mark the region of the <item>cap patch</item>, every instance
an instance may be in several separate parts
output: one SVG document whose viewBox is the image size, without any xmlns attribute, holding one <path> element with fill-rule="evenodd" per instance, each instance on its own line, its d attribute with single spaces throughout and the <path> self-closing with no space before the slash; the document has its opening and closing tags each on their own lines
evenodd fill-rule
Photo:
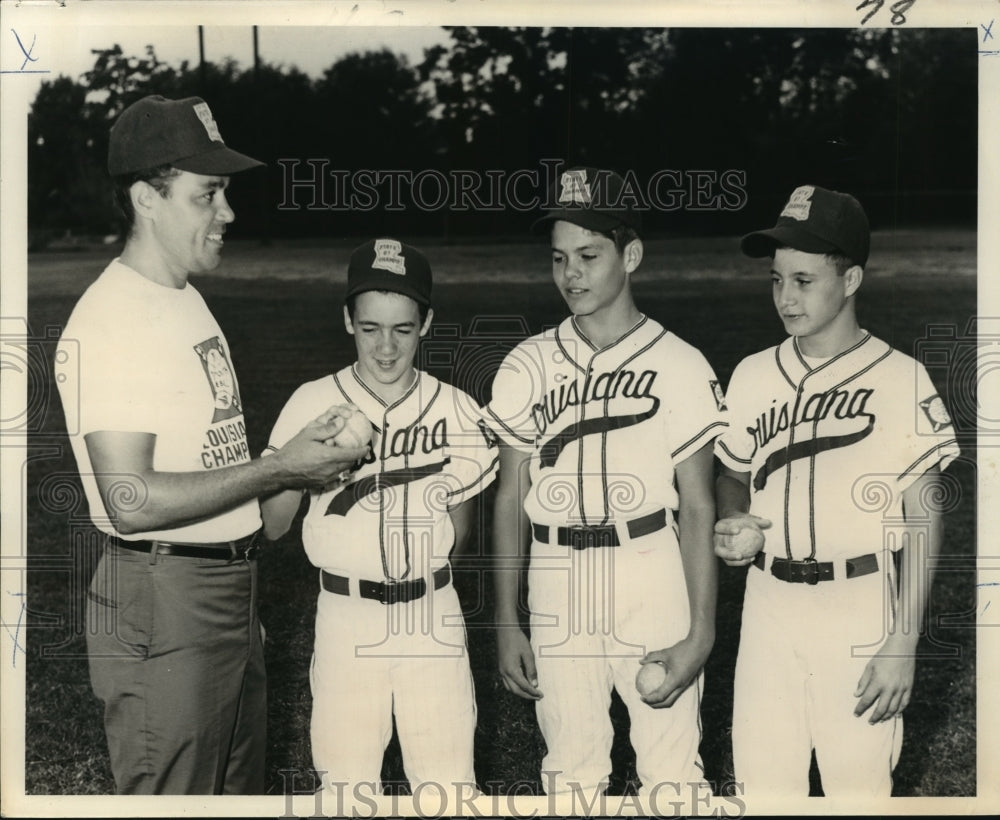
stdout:
<svg viewBox="0 0 1000 820">
<path fill-rule="evenodd" d="M 937 432 L 947 426 L 951 425 L 952 421 L 943 401 L 937 394 L 920 402 L 920 406 L 924 411 L 928 419 L 932 426 L 932 431 Z"/>
<path fill-rule="evenodd" d="M 799 221 L 805 221 L 809 219 L 811 207 L 811 199 L 814 192 L 814 186 L 800 186 L 791 195 L 788 202 L 780 215 L 782 217 L 789 217 Z"/>
<path fill-rule="evenodd" d="M 194 105 L 194 111 L 204 126 L 208 135 L 211 140 L 219 142 L 223 142 L 221 135 L 208 105 L 206 102 L 201 102 Z"/>
<path fill-rule="evenodd" d="M 388 239 L 376 240 L 374 246 L 376 257 L 372 264 L 372 269 L 379 269 L 402 276 L 406 274 L 405 259 L 402 255 L 402 246 L 399 241 Z"/>
<path fill-rule="evenodd" d="M 573 169 L 564 172 L 561 177 L 562 190 L 558 202 L 564 205 L 570 203 L 581 205 L 590 205 L 592 201 L 592 196 L 585 169 Z"/>
</svg>

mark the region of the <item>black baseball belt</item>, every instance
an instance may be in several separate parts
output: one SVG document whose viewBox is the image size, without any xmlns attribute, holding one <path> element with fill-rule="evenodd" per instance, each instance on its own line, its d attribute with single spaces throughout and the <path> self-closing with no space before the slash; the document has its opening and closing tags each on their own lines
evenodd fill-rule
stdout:
<svg viewBox="0 0 1000 820">
<path fill-rule="evenodd" d="M 771 574 L 780 580 L 791 583 L 802 583 L 813 585 L 821 581 L 830 581 L 835 580 L 834 562 L 818 562 L 813 559 L 791 560 L 779 557 L 773 557 L 770 568 Z M 871 553 L 844 560 L 844 576 L 849 579 L 873 573 L 878 571 L 878 557 Z M 766 562 L 766 554 L 762 551 L 755 556 L 753 563 L 759 570 L 764 570 Z"/>
<path fill-rule="evenodd" d="M 243 560 L 250 561 L 258 558 L 260 550 L 258 539 L 260 530 L 243 538 L 232 541 L 208 543 L 171 542 L 159 540 L 126 540 L 108 534 L 106 543 L 116 547 L 158 556 L 163 555 L 231 561 Z"/>
<path fill-rule="evenodd" d="M 617 547 L 621 545 L 616 524 L 589 526 L 581 525 L 553 527 L 532 523 L 533 539 L 542 543 L 549 543 L 553 529 L 556 533 L 556 543 L 561 546 L 567 546 L 577 550 L 602 547 Z M 667 524 L 667 514 L 665 508 L 626 522 L 624 526 L 628 533 L 629 538 L 633 539 L 656 532 L 665 528 Z"/>
<path fill-rule="evenodd" d="M 378 601 L 384 604 L 404 603 L 419 599 L 427 593 L 427 582 L 424 577 L 408 581 L 385 582 L 360 579 L 357 583 L 360 597 Z M 321 582 L 323 589 L 329 592 L 346 596 L 351 595 L 351 582 L 349 578 L 321 570 Z M 450 566 L 446 564 L 432 573 L 434 589 L 438 590 L 447 585 L 451 579 Z"/>
</svg>

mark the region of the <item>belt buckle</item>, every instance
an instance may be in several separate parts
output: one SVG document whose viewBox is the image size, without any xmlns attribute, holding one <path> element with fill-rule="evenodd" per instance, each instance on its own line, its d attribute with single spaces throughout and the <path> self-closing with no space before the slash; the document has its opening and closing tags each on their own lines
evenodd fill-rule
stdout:
<svg viewBox="0 0 1000 820">
<path fill-rule="evenodd" d="M 803 573 L 805 577 L 802 578 L 802 582 L 808 585 L 816 585 L 819 579 L 818 564 L 815 558 L 807 558 L 799 561 L 795 562 Z M 810 567 L 807 572 L 806 567 Z"/>
<path fill-rule="evenodd" d="M 391 583 L 383 583 L 380 589 L 380 602 L 385 605 L 408 602 L 421 597 L 426 593 L 426 581 L 422 578 L 416 580 Z"/>
<path fill-rule="evenodd" d="M 247 544 L 241 549 L 234 549 L 234 553 L 232 561 L 238 561 L 240 560 L 248 562 L 258 558 L 261 550 L 258 541 L 258 534 L 256 533 L 250 537 Z"/>
<path fill-rule="evenodd" d="M 571 525 L 566 528 L 568 533 L 569 546 L 573 549 L 578 550 L 582 550 L 588 548 L 587 535 L 593 535 L 592 528 L 585 525 Z"/>
</svg>

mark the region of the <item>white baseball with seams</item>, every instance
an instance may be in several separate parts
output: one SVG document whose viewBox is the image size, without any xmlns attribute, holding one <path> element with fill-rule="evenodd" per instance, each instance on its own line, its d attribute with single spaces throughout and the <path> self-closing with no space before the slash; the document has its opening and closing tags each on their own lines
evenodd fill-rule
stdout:
<svg viewBox="0 0 1000 820">
<path fill-rule="evenodd" d="M 636 676 L 635 686 L 639 693 L 644 697 L 649 695 L 660 687 L 666 679 L 666 669 L 660 662 L 654 662 L 642 665 Z"/>
<path fill-rule="evenodd" d="M 372 424 L 365 414 L 359 410 L 355 410 L 353 414 L 346 420 L 344 428 L 332 440 L 331 444 L 344 447 L 361 447 L 366 445 L 372 440 Z"/>
</svg>

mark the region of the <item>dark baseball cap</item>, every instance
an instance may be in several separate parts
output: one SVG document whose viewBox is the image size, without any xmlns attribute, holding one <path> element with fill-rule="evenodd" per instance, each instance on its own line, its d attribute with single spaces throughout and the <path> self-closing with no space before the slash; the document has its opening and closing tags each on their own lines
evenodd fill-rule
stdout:
<svg viewBox="0 0 1000 820">
<path fill-rule="evenodd" d="M 624 179 L 614 171 L 585 167 L 564 170 L 553 187 L 547 202 L 557 204 L 530 227 L 533 233 L 549 227 L 553 221 L 566 221 L 592 231 L 607 232 L 623 224 L 632 227 L 637 231 L 641 230 L 641 214 L 636 205 L 636 196 L 626 188 Z"/>
<path fill-rule="evenodd" d="M 265 164 L 257 160 L 226 147 L 207 103 L 199 97 L 171 100 L 159 95 L 149 95 L 125 109 L 111 128 L 108 159 L 108 171 L 113 176 L 137 172 L 168 164 L 183 171 L 204 175 L 228 175 Z"/>
<path fill-rule="evenodd" d="M 868 218 L 859 202 L 851 195 L 830 190 L 817 186 L 805 185 L 795 189 L 781 213 L 774 228 L 750 233 L 741 239 L 741 250 L 748 256 L 757 258 L 773 255 L 776 247 L 785 246 L 808 253 L 841 253 L 863 267 L 868 259 L 870 247 L 870 230 Z"/>
<path fill-rule="evenodd" d="M 378 238 L 370 241 L 353 250 L 348 267 L 348 285 L 345 299 L 362 292 L 372 290 L 383 290 L 403 294 L 426 306 L 430 304 L 432 277 L 430 265 L 425 256 L 415 248 L 392 238 Z"/>
</svg>

